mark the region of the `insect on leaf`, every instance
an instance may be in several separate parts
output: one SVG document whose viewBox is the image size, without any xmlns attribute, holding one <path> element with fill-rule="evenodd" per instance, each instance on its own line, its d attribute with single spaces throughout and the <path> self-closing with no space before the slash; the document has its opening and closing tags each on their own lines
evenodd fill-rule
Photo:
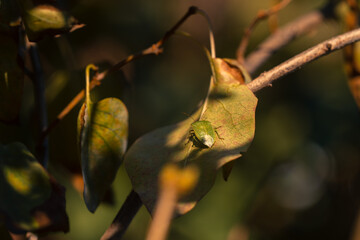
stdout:
<svg viewBox="0 0 360 240">
<path fill-rule="evenodd" d="M 223 59 L 215 59 L 214 64 L 217 76 L 215 81 L 211 81 L 210 92 L 203 106 L 189 118 L 176 124 L 157 129 L 141 137 L 130 147 L 125 156 L 125 166 L 134 189 L 139 195 L 147 209 L 152 212 L 157 199 L 158 189 L 158 174 L 166 163 L 176 163 L 181 166 L 195 164 L 200 171 L 199 182 L 192 192 L 180 200 L 177 211 L 178 214 L 183 214 L 190 210 L 212 187 L 219 169 L 226 164 L 240 157 L 241 152 L 245 152 L 250 145 L 254 136 L 255 128 L 255 110 L 257 103 L 257 99 L 248 87 L 238 80 L 238 75 L 235 76 L 230 72 L 219 69 L 218 63 L 224 64 Z M 194 130 L 192 124 L 198 121 L 207 121 L 216 132 L 214 142 L 211 147 L 201 147 L 195 144 L 188 144 L 190 131 Z M 204 133 L 210 133 L 206 129 Z"/>
<path fill-rule="evenodd" d="M 84 200 L 89 211 L 94 212 L 107 191 L 114 180 L 127 146 L 128 126 L 128 113 L 126 108 L 122 101 L 116 98 L 107 98 L 95 103 L 90 102 L 89 89 L 87 93 L 86 101 L 79 112 L 78 123 L 78 136 L 80 147 L 81 161 L 84 183 Z"/>
<path fill-rule="evenodd" d="M 196 139 L 198 141 L 206 147 L 210 148 L 214 145 L 215 141 L 215 131 L 213 127 L 209 121 L 197 121 L 193 123 L 192 122 L 191 126 L 193 133 L 194 131 L 194 136 Z"/>
</svg>

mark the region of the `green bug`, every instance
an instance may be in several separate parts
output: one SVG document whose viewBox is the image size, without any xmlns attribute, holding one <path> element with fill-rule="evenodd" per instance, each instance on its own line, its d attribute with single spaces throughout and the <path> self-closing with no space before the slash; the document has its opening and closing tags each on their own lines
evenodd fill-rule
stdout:
<svg viewBox="0 0 360 240">
<path fill-rule="evenodd" d="M 200 120 L 202 121 L 197 121 L 191 124 L 190 137 L 193 141 L 194 145 L 202 145 L 208 147 L 206 148 L 210 148 L 214 145 L 215 141 L 215 134 L 217 134 L 216 130 L 215 130 L 210 122 L 205 120 Z"/>
</svg>

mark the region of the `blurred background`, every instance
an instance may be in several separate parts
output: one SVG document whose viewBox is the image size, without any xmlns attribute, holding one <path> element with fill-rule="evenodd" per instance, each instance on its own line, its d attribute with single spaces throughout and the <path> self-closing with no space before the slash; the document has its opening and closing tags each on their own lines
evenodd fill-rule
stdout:
<svg viewBox="0 0 360 240">
<path fill-rule="evenodd" d="M 342 51 L 338 51 L 322 58 L 275 82 L 271 88 L 264 89 L 256 93 L 259 100 L 256 116 L 256 135 L 250 149 L 236 163 L 228 181 L 224 182 L 220 175 L 213 188 L 191 212 L 173 221 L 168 239 L 246 240 L 295 239 L 351 239 L 357 218 L 360 195 L 360 121 L 359 111 L 348 88 L 344 71 Z M 244 29 L 251 21 L 259 9 L 266 9 L 277 1 L 271 0 L 244 1 L 234 0 L 159 0 L 155 1 L 78 0 L 63 2 L 79 21 L 87 25 L 83 28 L 55 39 L 49 38 L 41 40 L 38 45 L 46 79 L 46 93 L 50 123 L 84 86 L 84 67 L 90 63 L 98 64 L 102 71 L 131 54 L 146 48 L 160 39 L 187 10 L 192 5 L 198 6 L 208 13 L 213 24 L 218 57 L 234 58 Z M 124 67 L 122 71 L 105 78 L 101 86 L 91 92 L 95 101 L 108 97 L 117 97 L 124 101 L 128 108 L 130 117 L 129 146 L 140 136 L 154 129 L 180 121 L 186 117 L 183 113 L 191 113 L 206 95 L 210 74 L 209 64 L 201 49 L 192 41 L 180 36 L 173 36 L 164 46 L 164 53 L 158 56 L 147 56 Z M 60 183 L 66 186 L 67 211 L 70 219 L 70 233 L 49 235 L 49 239 L 84 240 L 99 239 L 110 224 L 131 189 L 130 182 L 123 167 L 119 171 L 113 187 L 114 193 L 112 204 L 102 204 L 94 214 L 88 212 L 81 196 L 72 183 L 73 175 L 80 172 L 80 161 L 78 156 L 76 140 L 76 119 L 80 106 L 77 106 L 50 134 L 50 171 Z M 14 141 L 21 141 L 33 150 L 35 146 L 37 120 L 34 111 L 33 85 L 26 78 L 20 123 L 11 126 L 0 123 L 0 141 L 4 144 Z M 297 39 L 277 53 L 252 76 L 254 77 L 306 49 L 343 31 L 343 25 L 334 20 L 325 22 L 315 30 Z M 301 0 L 294 1 L 277 15 L 280 26 L 322 6 L 327 1 Z M 132 240 L 144 239 L 151 218 L 143 206 L 131 224 L 123 239 Z M 190 33 L 201 42 L 208 45 L 208 26 L 201 16 L 193 16 L 180 29 Z M 249 53 L 271 33 L 266 20 L 257 27 L 250 39 Z M 9 239 L 2 225 L 0 239 Z"/>
</svg>

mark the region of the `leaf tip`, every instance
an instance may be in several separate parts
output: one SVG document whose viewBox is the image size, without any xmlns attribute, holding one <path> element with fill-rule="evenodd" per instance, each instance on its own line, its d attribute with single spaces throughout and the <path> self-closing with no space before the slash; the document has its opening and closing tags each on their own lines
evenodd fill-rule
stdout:
<svg viewBox="0 0 360 240">
<path fill-rule="evenodd" d="M 84 197 L 85 204 L 87 208 L 91 213 L 95 213 L 96 210 L 99 205 L 100 202 L 99 199 L 96 194 L 91 194 L 86 186 L 85 185 L 83 197 Z"/>
</svg>

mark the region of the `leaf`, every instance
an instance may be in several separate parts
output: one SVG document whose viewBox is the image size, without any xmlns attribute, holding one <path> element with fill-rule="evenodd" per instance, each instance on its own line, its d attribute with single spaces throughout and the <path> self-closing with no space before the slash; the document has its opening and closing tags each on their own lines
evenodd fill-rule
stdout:
<svg viewBox="0 0 360 240">
<path fill-rule="evenodd" d="M 54 35 L 69 32 L 77 23 L 76 19 L 71 16 L 66 12 L 61 10 L 55 6 L 51 5 L 42 5 L 32 6 L 32 4 L 27 3 L 27 0 L 23 0 L 22 3 L 23 15 L 22 13 L 26 32 L 30 41 L 37 41 L 47 34 Z"/>
<path fill-rule="evenodd" d="M 7 145 L 0 145 L 0 209 L 7 214 L 12 221 L 15 222 L 24 229 L 37 229 L 39 226 L 37 222 L 32 217 L 32 210 L 45 202 L 51 196 L 51 185 L 49 180 L 49 176 L 45 170 L 36 160 L 23 144 L 17 142 Z"/>
<path fill-rule="evenodd" d="M 211 81 L 210 93 L 204 105 L 204 111 L 200 109 L 189 118 L 179 123 L 161 128 L 153 131 L 139 138 L 130 148 L 125 156 L 125 166 L 131 181 L 134 189 L 139 195 L 144 204 L 151 213 L 157 200 L 158 188 L 158 175 L 164 165 L 170 162 L 177 163 L 183 166 L 185 162 L 197 165 L 200 170 L 199 182 L 194 191 L 180 201 L 178 205 L 178 214 L 184 214 L 195 206 L 196 202 L 200 200 L 211 188 L 214 182 L 216 176 L 217 170 L 227 163 L 241 156 L 240 152 L 245 152 L 249 146 L 253 138 L 255 129 L 255 111 L 257 100 L 253 94 L 245 85 L 241 85 L 236 76 L 230 77 L 229 73 L 219 69 L 217 65 L 217 59 L 214 63 L 217 76 L 217 82 Z M 217 137 L 214 145 L 210 148 L 199 148 L 189 143 L 189 133 L 191 124 L 197 120 L 205 120 L 210 122 L 216 129 L 220 138 Z"/>
<path fill-rule="evenodd" d="M 90 114 L 86 114 L 86 104 L 83 105 L 80 111 L 78 119 L 78 133 L 81 152 L 81 159 L 84 182 L 84 200 L 89 211 L 94 212 L 107 191 L 114 180 L 119 167 L 122 161 L 122 158 L 127 146 L 128 124 L 128 113 L 126 107 L 119 99 L 113 98 L 106 98 L 97 103 L 90 103 Z"/>
<path fill-rule="evenodd" d="M 65 188 L 59 184 L 50 176 L 50 182 L 52 191 L 50 197 L 42 204 L 38 206 L 31 210 L 31 216 L 32 220 L 30 225 L 25 224 L 20 224 L 9 219 L 6 220 L 6 224 L 9 231 L 18 234 L 24 233 L 30 231 L 36 233 L 43 233 L 59 231 L 65 232 L 69 232 L 69 220 L 66 211 Z"/>
<path fill-rule="evenodd" d="M 20 59 L 18 53 L 18 48 L 19 41 L 18 37 L 17 28 L 9 28 L 8 30 L 0 31 L 0 100 L 0 121 L 7 122 L 13 122 L 17 120 L 21 105 L 24 81 L 23 63 Z"/>
<path fill-rule="evenodd" d="M 84 190 L 84 181 L 81 172 L 81 168 L 79 173 L 77 170 L 75 172 L 71 173 L 71 177 L 70 175 L 72 185 L 77 192 L 81 195 L 83 194 Z M 115 195 L 113 187 L 107 190 L 107 191 L 104 195 L 103 200 L 102 198 L 102 203 L 106 204 L 110 206 L 115 206 Z"/>
</svg>

